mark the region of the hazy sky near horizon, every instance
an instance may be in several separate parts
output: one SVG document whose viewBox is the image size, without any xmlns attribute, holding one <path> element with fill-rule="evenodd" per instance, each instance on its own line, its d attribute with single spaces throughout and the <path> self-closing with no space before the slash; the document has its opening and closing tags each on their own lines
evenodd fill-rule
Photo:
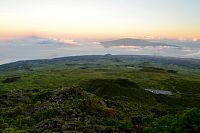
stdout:
<svg viewBox="0 0 200 133">
<path fill-rule="evenodd" d="M 111 38 L 134 37 L 178 38 L 192 38 L 190 39 L 200 38 L 200 0 L 0 0 L 0 39 L 15 38 L 13 37 L 33 35 L 58 38 L 79 39 L 104 39 Z"/>
</svg>

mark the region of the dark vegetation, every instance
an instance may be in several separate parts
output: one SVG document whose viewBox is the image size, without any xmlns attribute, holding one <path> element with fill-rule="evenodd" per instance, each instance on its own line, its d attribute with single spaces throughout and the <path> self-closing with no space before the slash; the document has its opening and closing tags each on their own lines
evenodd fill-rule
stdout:
<svg viewBox="0 0 200 133">
<path fill-rule="evenodd" d="M 163 73 L 161 72 L 166 73 L 171 73 L 175 74 L 178 72 L 175 70 L 167 70 L 162 68 L 150 67 L 141 67 L 141 71 L 146 72 L 154 72 Z"/>
<path fill-rule="evenodd" d="M 13 77 L 7 78 L 2 81 L 2 83 L 11 83 L 15 82 L 21 78 L 19 77 L 15 76 Z"/>
<path fill-rule="evenodd" d="M 154 99 L 153 99 L 151 94 L 146 92 L 142 89 L 135 83 L 130 81 L 127 79 L 93 79 L 95 80 L 91 80 L 87 82 L 86 82 L 84 87 L 85 89 L 86 90 L 95 94 L 99 96 L 118 96 L 122 96 L 133 99 L 136 101 L 141 102 L 148 102 L 153 104 L 154 103 Z"/>
<path fill-rule="evenodd" d="M 24 61 L 0 66 L 1 71 L 0 76 L 0 132 L 5 133 L 23 133 L 30 132 L 34 133 L 49 132 L 104 132 L 108 133 L 113 132 L 147 132 L 152 133 L 167 132 L 171 133 L 175 132 L 180 133 L 200 133 L 200 70 L 193 64 L 198 63 L 198 60 L 192 63 L 195 60 L 188 60 L 185 65 L 181 65 L 175 64 L 171 61 L 166 63 L 166 60 L 173 60 L 167 58 L 159 63 L 158 59 L 163 57 L 154 57 L 140 56 L 113 56 L 108 54 L 104 56 L 86 56 L 52 59 L 54 60 Z M 145 91 L 144 88 L 153 88 L 173 91 L 173 95 L 158 95 Z M 172 59 L 175 60 L 184 60 L 182 59 Z"/>
</svg>

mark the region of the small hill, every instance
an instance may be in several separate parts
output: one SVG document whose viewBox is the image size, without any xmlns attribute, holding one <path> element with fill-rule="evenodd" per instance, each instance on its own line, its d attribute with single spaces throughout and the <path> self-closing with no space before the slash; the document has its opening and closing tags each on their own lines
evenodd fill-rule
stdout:
<svg viewBox="0 0 200 133">
<path fill-rule="evenodd" d="M 108 96 L 127 97 L 133 99 L 137 101 L 144 102 L 149 102 L 154 103 L 154 99 L 151 95 L 150 93 L 146 92 L 142 89 L 135 83 L 130 81 L 131 80 L 125 79 L 93 79 L 95 80 L 91 80 L 85 83 L 84 86 L 85 90 L 86 90 L 99 96 Z"/>
</svg>

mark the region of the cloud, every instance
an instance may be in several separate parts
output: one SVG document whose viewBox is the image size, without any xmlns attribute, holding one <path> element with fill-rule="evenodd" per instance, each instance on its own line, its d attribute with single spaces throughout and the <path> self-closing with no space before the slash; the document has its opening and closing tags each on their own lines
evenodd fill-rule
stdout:
<svg viewBox="0 0 200 133">
<path fill-rule="evenodd" d="M 48 46 L 53 45 L 77 45 L 78 43 L 73 40 L 62 39 L 48 38 L 44 38 L 36 36 L 27 36 L 29 37 L 25 37 L 11 40 L 4 41 L 0 41 L 0 45 L 12 45 L 23 46 L 38 45 L 36 46 L 40 45 L 43 46 L 41 45 L 45 46 L 46 44 L 46 46 L 50 45 Z"/>
<path fill-rule="evenodd" d="M 188 47 L 189 48 L 200 48 L 200 41 L 198 40 L 187 40 L 173 39 L 161 39 L 157 40 L 152 40 L 155 41 L 164 43 L 178 46 L 180 48 Z"/>
<path fill-rule="evenodd" d="M 115 40 L 100 42 L 100 45 L 102 45 L 106 48 L 116 46 L 120 46 L 118 47 L 125 46 L 131 46 L 142 47 L 146 47 L 150 46 L 153 47 L 157 47 L 161 46 L 164 47 L 164 45 L 167 49 L 167 47 L 176 48 L 178 47 L 175 45 L 168 44 L 161 42 L 153 41 L 152 39 L 152 41 L 141 39 L 134 39 L 127 38 L 123 39 Z"/>
<path fill-rule="evenodd" d="M 135 45 L 131 46 L 112 46 L 115 47 L 123 48 L 130 49 L 141 49 L 143 47 L 137 46 L 133 46 Z"/>
<path fill-rule="evenodd" d="M 140 40 L 133 41 L 139 43 L 135 44 L 131 44 L 127 42 L 122 45 L 121 46 L 121 42 L 114 45 L 111 42 L 112 46 L 106 47 L 99 42 L 80 42 L 82 41 L 77 42 L 73 40 L 53 38 L 45 38 L 34 36 L 30 36 L 28 37 L 20 38 L 12 40 L 6 41 L 0 41 L 0 64 L 9 62 L 13 61 L 22 60 L 37 59 L 52 58 L 64 56 L 86 55 L 97 54 L 108 54 L 106 53 L 115 54 L 119 54 L 142 55 L 159 55 L 164 56 L 183 57 L 196 58 L 200 58 L 200 45 L 198 41 L 194 42 L 195 41 L 180 40 L 182 41 L 176 40 L 150 40 L 146 41 Z"/>
<path fill-rule="evenodd" d="M 186 55 L 189 57 L 194 57 L 192 58 L 196 57 L 194 58 L 200 58 L 200 50 L 198 50 L 194 52 L 190 52 L 190 53 Z"/>
<path fill-rule="evenodd" d="M 68 51 L 74 47 L 78 46 L 78 43 L 73 40 L 61 39 L 45 38 L 34 36 L 27 36 L 29 37 L 25 37 L 11 40 L 4 41 L 0 41 L 0 55 L 1 59 L 0 60 L 0 64 L 9 62 L 10 61 L 22 60 L 27 59 L 31 59 L 50 58 L 65 55 L 67 55 L 67 51 Z"/>
<path fill-rule="evenodd" d="M 67 39 L 56 39 L 54 38 L 53 40 L 58 42 L 62 44 L 69 45 L 79 45 L 79 43 L 73 40 Z"/>
<path fill-rule="evenodd" d="M 15 61 L 15 60 L 3 58 L 0 58 L 0 64 L 3 64 Z"/>
</svg>

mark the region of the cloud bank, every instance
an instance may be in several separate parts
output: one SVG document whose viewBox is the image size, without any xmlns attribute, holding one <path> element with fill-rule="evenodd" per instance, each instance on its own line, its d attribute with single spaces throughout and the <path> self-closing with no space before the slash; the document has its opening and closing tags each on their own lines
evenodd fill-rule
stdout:
<svg viewBox="0 0 200 133">
<path fill-rule="evenodd" d="M 162 42 L 154 41 L 152 39 L 152 41 L 140 39 L 134 39 L 127 38 L 123 39 L 109 41 L 106 41 L 99 43 L 103 46 L 107 48 L 109 47 L 118 46 L 133 46 L 146 47 L 150 46 L 155 47 L 161 46 L 172 47 L 178 47 L 175 45 L 173 45 Z"/>
<path fill-rule="evenodd" d="M 79 42 L 72 40 L 64 39 L 50 38 L 46 38 L 34 36 L 27 37 L 6 41 L 0 41 L 0 64 L 21 60 L 39 59 L 48 58 L 53 58 L 65 56 L 83 55 L 100 54 L 108 54 L 106 53 L 114 54 L 147 55 L 166 56 L 190 58 L 196 58 L 200 59 L 200 41 L 198 40 L 193 41 L 185 40 L 168 40 L 164 39 L 154 40 L 129 39 L 123 39 L 111 41 L 101 42 Z"/>
</svg>

